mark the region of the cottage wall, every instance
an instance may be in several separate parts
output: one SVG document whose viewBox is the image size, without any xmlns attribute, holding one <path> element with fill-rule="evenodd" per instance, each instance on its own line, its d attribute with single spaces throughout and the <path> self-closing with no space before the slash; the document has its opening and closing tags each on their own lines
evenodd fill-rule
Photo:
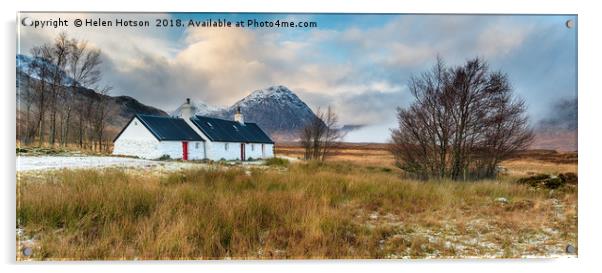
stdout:
<svg viewBox="0 0 602 273">
<path fill-rule="evenodd" d="M 223 159 L 228 160 L 240 160 L 240 143 L 232 142 L 207 142 L 208 149 L 207 152 L 208 158 L 212 160 L 219 160 Z M 226 150 L 226 145 L 228 146 Z"/>
<path fill-rule="evenodd" d="M 263 144 L 263 157 L 261 158 L 273 158 L 274 156 L 274 144 Z"/>
<path fill-rule="evenodd" d="M 148 159 L 152 159 L 160 157 L 159 146 L 159 142 L 137 118 L 134 118 L 114 143 L 113 154 L 118 155 L 134 156 Z"/>
<path fill-rule="evenodd" d="M 183 146 L 182 141 L 161 141 L 159 148 L 160 152 L 161 150 L 161 155 L 168 155 L 172 159 L 183 159 Z M 188 141 L 188 160 L 200 160 L 205 159 L 204 142 L 198 141 Z"/>
<path fill-rule="evenodd" d="M 188 143 L 188 156 L 189 160 L 201 160 L 206 158 L 205 149 L 205 142 L 197 141 L 193 141 Z"/>
<path fill-rule="evenodd" d="M 268 158 L 273 156 L 270 156 L 266 153 L 263 152 L 266 151 L 269 149 L 265 147 L 272 144 L 263 144 L 263 149 L 265 150 L 262 150 L 262 144 L 260 143 L 249 143 L 245 145 L 245 155 L 247 160 L 250 158 L 255 159 Z M 271 148 L 269 148 L 270 152 L 271 152 Z"/>
<path fill-rule="evenodd" d="M 183 153 L 182 146 L 182 142 L 180 141 L 161 141 L 158 148 L 161 155 L 159 156 L 169 156 L 169 158 L 174 159 L 182 159 Z"/>
<path fill-rule="evenodd" d="M 208 149 L 207 150 L 208 158 L 212 160 L 218 160 L 222 159 L 229 160 L 241 160 L 240 155 L 241 143 L 238 142 L 207 142 Z M 266 158 L 270 158 L 274 156 L 273 151 L 273 144 L 263 144 L 263 151 L 261 143 L 246 143 L 245 146 L 245 151 L 246 161 L 250 158 L 257 159 Z M 228 148 L 226 151 L 225 147 L 226 143 L 228 144 Z"/>
</svg>

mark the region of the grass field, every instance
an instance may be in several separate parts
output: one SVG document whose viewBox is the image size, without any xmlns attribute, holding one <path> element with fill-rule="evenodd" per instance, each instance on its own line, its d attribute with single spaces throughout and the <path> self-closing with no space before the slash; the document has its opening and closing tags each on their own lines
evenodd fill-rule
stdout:
<svg viewBox="0 0 602 273">
<path fill-rule="evenodd" d="M 546 257 L 564 255 L 567 244 L 577 247 L 577 187 L 573 186 L 554 190 L 540 189 L 514 183 L 516 179 L 530 173 L 576 171 L 577 162 L 542 159 L 534 155 L 519 157 L 504 163 L 508 173 L 495 180 L 472 182 L 435 181 L 423 182 L 403 178 L 393 166 L 392 160 L 384 150 L 373 147 L 346 147 L 338 150 L 328 163 L 271 161 L 269 166 L 225 166 L 218 165 L 176 172 L 154 173 L 120 169 L 50 171 L 43 173 L 21 173 L 18 187 L 17 222 L 19 246 L 28 245 L 33 249 L 32 259 L 171 259 L 374 258 Z M 279 147 L 276 154 L 293 157 L 297 151 L 295 147 Z M 18 252 L 18 259 L 27 259 Z"/>
</svg>

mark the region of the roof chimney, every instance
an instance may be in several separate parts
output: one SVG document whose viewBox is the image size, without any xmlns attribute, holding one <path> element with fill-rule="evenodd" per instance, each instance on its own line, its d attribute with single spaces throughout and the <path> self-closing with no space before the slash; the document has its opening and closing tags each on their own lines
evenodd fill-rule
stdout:
<svg viewBox="0 0 602 273">
<path fill-rule="evenodd" d="M 180 107 L 180 117 L 186 120 L 187 120 L 192 117 L 194 113 L 193 108 L 193 107 L 190 102 L 190 98 L 187 98 L 185 103 Z"/>
<path fill-rule="evenodd" d="M 235 121 L 240 123 L 240 124 L 244 125 L 244 120 L 243 116 L 241 112 L 240 106 L 237 107 L 237 112 L 235 113 L 234 118 Z"/>
</svg>

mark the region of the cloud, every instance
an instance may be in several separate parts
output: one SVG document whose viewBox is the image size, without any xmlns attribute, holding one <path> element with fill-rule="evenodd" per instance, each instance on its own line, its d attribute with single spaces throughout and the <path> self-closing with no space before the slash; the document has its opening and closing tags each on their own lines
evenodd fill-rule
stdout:
<svg viewBox="0 0 602 273">
<path fill-rule="evenodd" d="M 549 106 L 548 115 L 538 122 L 537 126 L 539 130 L 566 130 L 573 131 L 577 130 L 578 126 L 578 103 L 577 98 L 558 98 L 553 104 Z"/>
<path fill-rule="evenodd" d="M 511 52 L 522 45 L 532 29 L 532 27 L 528 25 L 519 25 L 515 24 L 505 25 L 501 24 L 495 25 L 487 29 L 480 34 L 477 44 L 477 49 L 484 57 L 491 57 L 504 56 Z"/>
<path fill-rule="evenodd" d="M 437 55 L 441 56 L 451 65 L 461 64 L 465 59 L 481 56 L 488 60 L 492 69 L 501 69 L 509 74 L 519 93 L 526 95 L 528 104 L 537 109 L 544 84 L 551 81 L 545 75 L 556 75 L 549 87 L 559 94 L 574 94 L 569 79 L 574 76 L 566 73 L 567 64 L 575 60 L 563 47 L 574 40 L 569 32 L 558 33 L 555 28 L 556 20 L 564 22 L 566 18 L 499 16 L 410 15 L 351 15 L 347 16 L 321 15 L 287 15 L 286 20 L 316 20 L 321 27 L 310 30 L 284 29 L 233 29 L 195 28 L 178 30 L 170 29 L 123 29 L 119 28 L 97 29 L 72 28 L 40 31 L 29 28 L 21 28 L 21 48 L 25 50 L 34 45 L 50 41 L 62 30 L 73 37 L 86 40 L 103 50 L 105 83 L 114 86 L 115 94 L 129 95 L 145 103 L 167 110 L 175 109 L 187 97 L 219 105 L 230 105 L 254 90 L 273 85 L 285 85 L 294 91 L 313 108 L 332 105 L 339 111 L 342 123 L 374 125 L 366 128 L 389 128 L 395 125 L 394 115 L 396 106 L 407 106 L 412 101 L 405 86 L 410 76 L 425 71 L 433 64 Z M 123 14 L 67 14 L 70 18 L 118 16 Z M 169 14 L 125 14 L 133 18 L 169 17 Z M 56 14 L 34 15 L 38 17 L 56 17 Z M 378 131 L 379 139 L 389 131 Z"/>
<path fill-rule="evenodd" d="M 64 32 L 68 33 L 70 37 L 80 40 L 88 41 L 91 46 L 95 46 L 102 49 L 108 56 L 117 60 L 126 60 L 131 58 L 137 51 L 159 56 L 168 56 L 178 49 L 172 45 L 172 39 L 169 39 L 169 33 L 160 31 L 149 31 L 144 28 L 98 27 L 73 27 L 73 19 L 80 19 L 84 20 L 89 19 L 95 20 L 101 18 L 105 20 L 113 20 L 118 18 L 126 20 L 147 20 L 154 24 L 153 18 L 170 18 L 170 14 L 149 14 L 109 13 L 105 14 L 101 13 L 21 13 L 21 18 L 28 17 L 37 20 L 49 20 L 66 19 L 71 23 L 68 27 L 48 28 L 19 27 L 20 35 L 20 45 L 23 53 L 28 53 L 29 49 L 35 46 L 43 43 L 52 41 L 59 33 Z"/>
</svg>

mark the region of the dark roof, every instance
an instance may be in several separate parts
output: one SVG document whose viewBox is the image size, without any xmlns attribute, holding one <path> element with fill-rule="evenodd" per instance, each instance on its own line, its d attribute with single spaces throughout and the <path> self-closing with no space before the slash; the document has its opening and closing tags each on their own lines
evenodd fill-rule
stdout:
<svg viewBox="0 0 602 273">
<path fill-rule="evenodd" d="M 183 119 L 171 117 L 136 114 L 128 123 L 124 128 L 117 136 L 115 140 L 119 137 L 125 128 L 127 128 L 134 118 L 138 118 L 143 125 L 160 141 L 204 141 Z"/>
<path fill-rule="evenodd" d="M 235 121 L 213 118 L 202 116 L 195 116 L 190 119 L 211 141 L 232 142 L 261 143 L 268 143 L 272 144 L 274 143 L 266 133 L 258 126 L 254 123 L 244 123 L 244 125 Z"/>
</svg>

